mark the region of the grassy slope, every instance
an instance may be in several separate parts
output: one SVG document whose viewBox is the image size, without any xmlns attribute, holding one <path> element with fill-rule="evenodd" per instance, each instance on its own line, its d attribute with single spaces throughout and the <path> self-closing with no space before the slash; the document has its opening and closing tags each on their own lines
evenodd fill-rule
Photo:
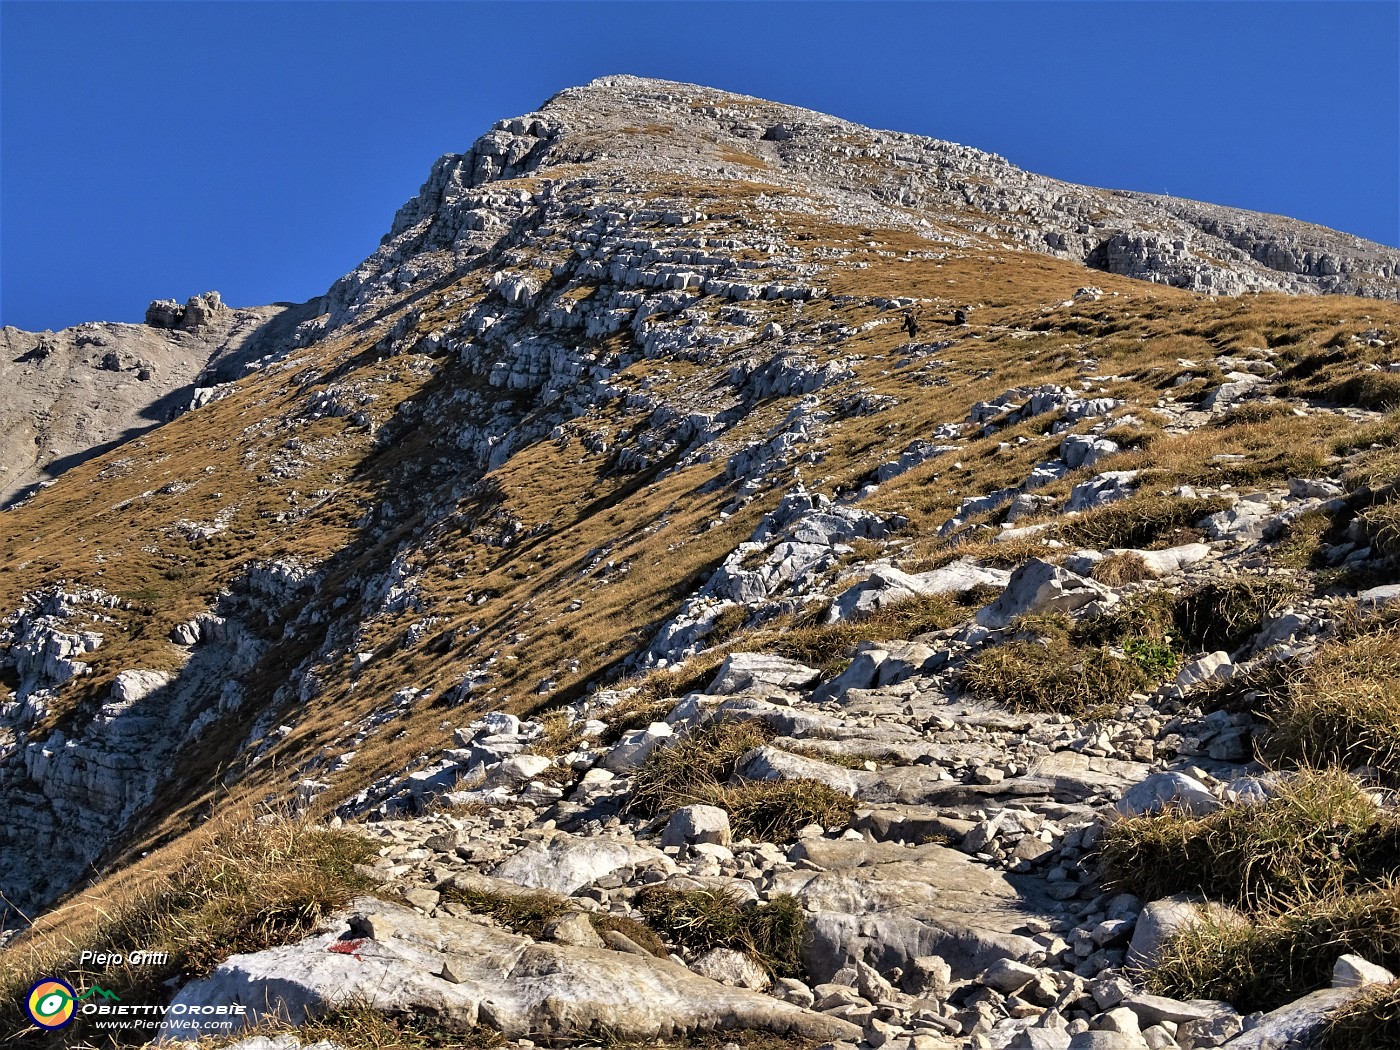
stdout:
<svg viewBox="0 0 1400 1050">
<path fill-rule="evenodd" d="M 398 493 L 414 466 L 444 454 L 430 427 L 413 427 L 382 450 L 344 418 L 288 423 L 327 378 L 378 380 L 372 413 L 386 426 L 408 398 L 430 396 L 439 362 L 408 356 L 379 360 L 372 345 L 395 318 L 391 313 L 372 328 L 342 334 L 270 373 L 249 377 L 232 396 L 74 470 L 30 504 L 9 513 L 0 547 L 0 608 L 15 608 L 25 592 L 51 582 L 101 586 L 135 603 L 92 659 L 94 674 L 71 688 L 45 728 L 60 726 L 75 707 L 96 703 L 120 669 L 175 666 L 168 629 L 201 610 L 249 558 L 294 556 L 331 565 L 316 600 L 331 602 L 358 572 L 384 569 L 395 540 L 368 544 L 356 523 L 367 508 Z M 776 501 L 771 493 L 715 529 L 708 528 L 729 493 L 702 491 L 723 470 L 723 457 L 664 478 L 608 475 L 605 457 L 543 441 L 519 451 L 494 477 L 501 512 L 549 532 L 505 550 L 474 540 L 471 515 L 434 533 L 422 586 L 425 612 L 382 617 L 366 625 L 366 642 L 381 653 L 350 686 L 346 667 L 324 669 L 324 693 L 288 716 L 295 729 L 263 763 L 225 790 L 214 775 L 233 766 L 247 726 L 220 726 L 205 754 L 188 756 L 148 828 L 118 864 L 163 841 L 179 852 L 179 838 L 207 805 L 245 802 L 289 789 L 302 762 L 343 739 L 345 721 L 363 717 L 406 684 L 442 690 L 491 656 L 498 674 L 479 706 L 537 710 L 570 695 L 632 651 Z M 1271 346 L 1296 361 L 1343 351 L 1299 381 L 1324 392 L 1341 388 L 1361 360 L 1385 355 L 1345 336 L 1376 326 L 1400 331 L 1400 307 L 1370 301 L 1272 296 L 1218 301 L 1113 277 L 1020 251 L 949 250 L 941 260 L 918 257 L 930 243 L 906 232 L 844 228 L 802 214 L 749 214 L 752 226 L 771 225 L 796 245 L 851 252 L 823 281 L 837 295 L 917 296 L 927 300 L 924 338 L 954 340 L 942 351 L 944 387 L 919 384 L 923 360 L 900 365 L 898 316 L 842 344 L 862 382 L 901 401 L 887 412 L 832 424 L 826 461 L 814 472 L 823 491 L 849 485 L 938 423 L 964 419 L 970 404 L 1019 384 L 1076 381 L 1086 357 L 1097 361 L 1091 372 L 1131 377 L 1104 385 L 1111 394 L 1152 404 L 1183 369 L 1176 360 Z M 1146 467 L 1167 483 L 1235 480 L 1244 467 L 1212 465 L 1206 452 L 1237 451 L 1248 457 L 1250 482 L 1317 466 L 1306 450 L 1343 424 L 1287 416 L 1207 436 L 1158 434 L 1146 451 L 1125 453 L 1095 468 Z M 1018 481 L 1059 442 L 1025 426 L 1026 444 L 1003 449 L 1006 433 L 968 443 L 958 466 L 930 463 L 883 487 L 868 506 L 909 515 L 915 554 L 939 549 L 931 533 L 960 499 Z M 339 798 L 449 742 L 450 723 L 466 722 L 475 706 L 458 712 L 423 707 L 368 741 L 326 798 Z M 819 344 L 823 321 L 858 325 L 881 319 L 874 307 L 818 301 L 795 317 L 787 304 L 758 304 L 788 328 Z M 313 634 L 280 642 L 247 683 L 265 698 L 320 640 Z M 270 479 L 267 467 L 290 436 L 325 450 L 296 481 Z M 174 521 L 237 505 L 227 530 L 195 548 L 171 531 Z M 579 574 L 586 551 L 606 544 L 635 567 L 629 575 L 605 580 Z M 787 401 L 762 407 L 726 441 L 760 435 L 791 406 Z M 427 641 L 411 649 L 400 644 L 409 623 L 426 615 L 442 617 Z M 938 318 L 962 303 L 976 304 L 971 328 L 940 332 Z M 1119 294 L 1096 303 L 1059 307 L 1087 282 Z M 659 365 L 642 360 L 619 377 L 622 385 L 639 383 Z M 1170 392 L 1180 398 L 1210 384 L 1209 369 L 1197 368 L 1203 378 Z M 614 426 L 643 423 L 609 407 L 603 419 Z M 423 542 L 412 515 L 399 523 L 401 536 Z M 429 302 L 423 330 L 449 314 Z M 55 919 L 57 926 L 84 921 L 82 906 Z M 182 494 L 159 494 L 172 479 L 193 483 Z M 154 871 L 164 863 L 159 850 L 135 868 Z M 534 685 L 551 676 L 558 685 L 539 696 Z M 445 292 L 475 293 L 471 278 Z M 1075 478 L 1041 491 L 1062 496 Z"/>
</svg>

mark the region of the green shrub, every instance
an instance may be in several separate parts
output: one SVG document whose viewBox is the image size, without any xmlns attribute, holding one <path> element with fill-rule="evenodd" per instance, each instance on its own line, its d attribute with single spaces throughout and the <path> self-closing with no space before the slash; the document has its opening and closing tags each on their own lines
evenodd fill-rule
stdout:
<svg viewBox="0 0 1400 1050">
<path fill-rule="evenodd" d="M 638 907 L 650 925 L 695 952 L 702 953 L 719 947 L 747 952 L 775 977 L 803 977 L 801 951 L 805 933 L 805 922 L 800 901 L 788 894 L 778 894 L 765 903 L 744 900 L 736 893 L 724 889 L 676 890 L 662 885 L 643 888 L 638 897 Z"/>
</svg>

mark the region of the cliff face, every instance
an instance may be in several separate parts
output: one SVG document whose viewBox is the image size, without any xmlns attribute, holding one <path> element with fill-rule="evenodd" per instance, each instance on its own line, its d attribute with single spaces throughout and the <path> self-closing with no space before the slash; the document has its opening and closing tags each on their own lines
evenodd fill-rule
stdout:
<svg viewBox="0 0 1400 1050">
<path fill-rule="evenodd" d="M 993 155 L 704 88 L 618 76 L 566 91 L 439 162 L 373 255 L 301 312 L 222 315 L 188 365 L 246 372 L 197 408 L 83 463 L 1 517 L 0 580 L 0 888 L 11 928 L 99 874 L 169 857 L 214 814 L 246 806 L 370 824 L 384 893 L 417 906 L 345 917 L 346 932 L 430 924 L 390 950 L 405 1006 L 522 1035 L 602 1027 L 634 1037 L 733 1025 L 879 1043 L 877 1002 L 908 1043 L 921 1008 L 940 1037 L 1011 1030 L 1070 990 L 1085 1023 L 1124 999 L 1085 1000 L 1089 981 L 1116 980 L 1144 900 L 1105 890 L 1096 852 L 1108 808 L 1139 814 L 1181 802 L 1209 812 L 1277 786 L 1245 786 L 1274 710 L 1211 699 L 1227 678 L 1275 684 L 1394 599 L 1394 408 L 1400 401 L 1396 252 L 1327 230 L 1208 205 L 1073 186 L 1021 172 Z M 796 903 L 806 949 L 777 998 L 726 992 L 707 1014 L 701 978 L 743 983 L 640 906 L 640 886 L 672 881 Z M 481 878 L 555 892 L 652 925 L 696 972 L 601 968 L 586 937 L 548 956 L 568 994 L 539 979 L 536 939 L 459 924 Z M 303 981 L 311 1002 L 350 978 L 323 970 L 325 943 L 229 967 L 181 993 L 187 1003 L 222 1001 L 240 981 Z M 413 947 L 436 938 L 504 963 L 440 989 Z M 715 782 L 658 796 L 656 761 L 678 752 Z M 23 366 L 35 374 L 115 326 L 84 326 Z M 179 330 L 145 328 L 130 345 L 188 347 Z M 608 987 L 653 987 L 656 1002 L 610 1000 Z M 659 842 L 655 832 L 687 800 L 720 812 L 681 814 Z M 478 991 L 511 973 L 509 1002 Z"/>
</svg>

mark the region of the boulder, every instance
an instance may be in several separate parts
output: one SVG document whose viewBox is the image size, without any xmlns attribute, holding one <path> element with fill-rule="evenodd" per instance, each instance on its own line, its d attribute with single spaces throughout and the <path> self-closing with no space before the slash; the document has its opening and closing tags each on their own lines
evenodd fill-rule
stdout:
<svg viewBox="0 0 1400 1050">
<path fill-rule="evenodd" d="M 847 668 L 833 679 L 820 685 L 812 694 L 813 703 L 821 703 L 842 699 L 850 689 L 869 689 L 876 685 L 882 666 L 890 655 L 885 649 L 863 644 Z"/>
<path fill-rule="evenodd" d="M 930 595 L 940 594 L 949 595 L 962 594 L 982 586 L 1004 587 L 1010 578 L 1010 571 L 978 564 L 973 558 L 963 557 L 929 572 L 914 574 L 911 578 L 915 581 L 919 594 Z"/>
<path fill-rule="evenodd" d="M 1091 466 L 1099 460 L 1119 452 L 1119 446 L 1111 440 L 1091 435 L 1069 434 L 1062 440 L 1059 451 L 1067 467 L 1072 470 Z"/>
<path fill-rule="evenodd" d="M 1344 954 L 1338 958 L 1333 968 L 1331 984 L 1333 988 L 1360 988 L 1374 984 L 1388 984 L 1396 979 L 1394 974 L 1386 968 L 1370 962 L 1361 956 L 1353 954 Z"/>
<path fill-rule="evenodd" d="M 867 577 L 841 593 L 833 602 L 827 616 L 827 623 L 835 623 L 866 616 L 881 608 L 914 598 L 923 593 L 921 580 L 890 565 L 881 565 L 870 571 Z"/>
<path fill-rule="evenodd" d="M 1134 554 L 1140 558 L 1151 572 L 1160 576 L 1169 575 L 1195 565 L 1209 556 L 1211 549 L 1207 543 L 1193 543 L 1160 550 L 1132 550 L 1110 549 L 1107 554 Z"/>
<path fill-rule="evenodd" d="M 614 773 L 629 773 L 641 767 L 653 751 L 673 736 L 673 730 L 667 722 L 652 722 L 647 728 L 627 731 L 602 760 L 602 767 Z"/>
<path fill-rule="evenodd" d="M 1198 523 L 1212 540 L 1228 540 L 1247 544 L 1256 542 L 1263 537 L 1273 512 L 1265 497 L 1244 497 L 1232 507 L 1207 516 Z"/>
<path fill-rule="evenodd" d="M 1138 471 L 1107 471 L 1074 486 L 1064 509 L 1068 512 L 1084 511 L 1128 497 L 1136 491 Z"/>
<path fill-rule="evenodd" d="M 689 805 L 677 809 L 672 815 L 661 837 L 662 847 L 690 845 L 697 843 L 707 843 L 727 846 L 731 840 L 731 829 L 728 813 L 719 807 L 704 805 Z"/>
<path fill-rule="evenodd" d="M 575 836 L 557 832 L 549 839 L 530 843 L 498 865 L 492 874 L 499 879 L 504 879 L 522 886 L 569 895 L 622 868 L 653 866 L 669 872 L 674 866 L 660 850 L 613 838 Z"/>
<path fill-rule="evenodd" d="M 734 653 L 728 656 L 705 691 L 712 695 L 726 695 L 763 687 L 784 691 L 805 688 L 821 677 L 819 671 L 798 662 L 767 654 L 747 653 Z"/>
<path fill-rule="evenodd" d="M 1153 773 L 1126 791 L 1115 805 L 1116 813 L 1126 817 L 1151 815 L 1169 808 L 1177 809 L 1194 816 L 1200 816 L 1222 808 L 1222 804 L 1208 788 L 1198 780 L 1178 772 Z"/>
<path fill-rule="evenodd" d="M 583 912 L 570 912 L 549 922 L 543 930 L 543 940 L 589 948 L 600 949 L 604 946 L 603 941 L 594 927 L 587 914 Z"/>
<path fill-rule="evenodd" d="M 692 971 L 720 984 L 762 991 L 769 987 L 771 980 L 762 967 L 750 956 L 743 952 L 726 948 L 716 948 L 706 953 L 690 965 Z"/>
<path fill-rule="evenodd" d="M 295 944 L 229 957 L 209 977 L 186 984 L 173 999 L 170 1039 L 198 1036 L 190 1021 L 201 1008 L 242 1004 L 248 1011 L 240 1022 L 249 1028 L 274 1017 L 295 1025 L 321 1015 L 338 1004 L 357 1001 L 382 1012 L 428 1015 L 448 1031 L 464 1031 L 479 1023 L 514 1039 L 605 1030 L 624 1040 L 650 1040 L 698 1030 L 754 1029 L 803 1040 L 858 1040 L 862 1029 L 847 1022 L 811 1012 L 751 990 L 717 984 L 667 959 L 570 945 L 543 943 L 476 922 L 440 917 L 430 919 L 399 906 L 364 897 L 328 921 L 326 930 Z"/>
<path fill-rule="evenodd" d="M 489 772 L 486 783 L 486 787 L 496 787 L 517 786 L 535 779 L 553 764 L 551 759 L 545 756 L 533 754 L 515 754 L 502 760 L 496 767 Z"/>
<path fill-rule="evenodd" d="M 1143 1027 L 1168 1022 L 1179 1025 L 1203 1020 L 1208 1021 L 1221 1015 L 1231 1016 L 1237 1013 L 1228 1003 L 1210 1000 L 1198 1000 L 1184 1001 L 1143 993 L 1138 993 L 1124 998 L 1122 1005 L 1134 1013 Z"/>
<path fill-rule="evenodd" d="M 1196 659 L 1185 665 L 1177 675 L 1175 683 L 1179 688 L 1187 688 L 1213 679 L 1230 677 L 1234 670 L 1230 655 L 1223 651 L 1216 651 Z"/>
<path fill-rule="evenodd" d="M 127 670 L 119 673 L 114 679 L 111 690 L 113 700 L 121 704 L 132 704 L 143 699 L 167 685 L 171 677 L 165 672 L 146 670 Z"/>
<path fill-rule="evenodd" d="M 1344 987 L 1318 990 L 1265 1014 L 1248 1030 L 1237 1035 L 1225 1044 L 1228 1050 L 1280 1050 L 1284 1048 L 1316 1046 L 1317 1039 L 1333 1014 L 1355 996 L 1361 994 L 1359 989 Z"/>
<path fill-rule="evenodd" d="M 843 793 L 854 796 L 871 775 L 862 771 L 852 770 L 816 759 L 792 754 L 772 746 L 763 746 L 748 752 L 735 767 L 736 776 L 750 781 L 768 781 L 802 779 L 815 780 Z"/>
<path fill-rule="evenodd" d="M 1057 612 L 1069 613 L 1094 602 L 1114 600 L 1113 592 L 1102 585 L 1038 558 L 1032 558 L 1013 572 L 1001 596 L 977 613 L 976 623 L 990 629 L 1004 628 L 1019 616 Z"/>
<path fill-rule="evenodd" d="M 814 839 L 801 842 L 801 852 L 789 855 L 826 869 L 777 872 L 770 891 L 796 894 L 811 915 L 803 959 L 815 981 L 828 981 L 841 967 L 865 961 L 883 973 L 897 966 L 909 973 L 913 960 L 934 955 L 943 959 L 953 977 L 967 979 L 977 976 L 999 959 L 1025 960 L 1042 949 L 1033 939 L 1013 932 L 1044 913 L 1048 904 L 1032 888 L 953 849 L 934 844 L 908 848 L 900 845 Z"/>
</svg>

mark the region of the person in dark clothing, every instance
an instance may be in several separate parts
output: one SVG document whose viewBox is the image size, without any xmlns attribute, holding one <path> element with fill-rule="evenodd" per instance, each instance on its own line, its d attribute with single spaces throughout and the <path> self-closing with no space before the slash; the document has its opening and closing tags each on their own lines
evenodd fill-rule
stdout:
<svg viewBox="0 0 1400 1050">
<path fill-rule="evenodd" d="M 908 335 L 911 340 L 917 338 L 918 330 L 918 326 L 917 321 L 912 311 L 906 311 L 904 315 L 904 327 Z"/>
<path fill-rule="evenodd" d="M 965 311 L 961 309 L 957 309 L 954 313 L 954 324 L 961 326 L 967 324 L 967 316 Z"/>
</svg>

